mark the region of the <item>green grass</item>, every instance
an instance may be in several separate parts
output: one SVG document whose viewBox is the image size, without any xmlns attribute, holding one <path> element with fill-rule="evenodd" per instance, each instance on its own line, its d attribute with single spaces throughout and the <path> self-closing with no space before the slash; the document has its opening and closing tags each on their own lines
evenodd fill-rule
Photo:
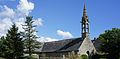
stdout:
<svg viewBox="0 0 120 59">
<path fill-rule="evenodd" d="M 105 58 L 99 58 L 102 59 L 107 59 Z"/>
<path fill-rule="evenodd" d="M 6 59 L 1 57 L 0 57 L 0 59 Z"/>
</svg>

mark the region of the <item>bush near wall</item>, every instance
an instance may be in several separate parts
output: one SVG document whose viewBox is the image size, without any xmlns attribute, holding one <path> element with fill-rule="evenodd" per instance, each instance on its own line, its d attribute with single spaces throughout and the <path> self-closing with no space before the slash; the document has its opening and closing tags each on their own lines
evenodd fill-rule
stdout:
<svg viewBox="0 0 120 59">
<path fill-rule="evenodd" d="M 81 55 L 80 58 L 81 59 L 88 59 L 88 56 L 84 54 L 85 55 Z"/>
</svg>

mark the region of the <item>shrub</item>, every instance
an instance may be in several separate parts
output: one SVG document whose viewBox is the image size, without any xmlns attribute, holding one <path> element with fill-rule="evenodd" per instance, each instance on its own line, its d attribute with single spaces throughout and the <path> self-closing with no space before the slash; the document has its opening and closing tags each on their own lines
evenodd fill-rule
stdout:
<svg viewBox="0 0 120 59">
<path fill-rule="evenodd" d="M 81 59 L 88 59 L 88 56 L 84 54 L 82 56 L 81 54 Z"/>
</svg>

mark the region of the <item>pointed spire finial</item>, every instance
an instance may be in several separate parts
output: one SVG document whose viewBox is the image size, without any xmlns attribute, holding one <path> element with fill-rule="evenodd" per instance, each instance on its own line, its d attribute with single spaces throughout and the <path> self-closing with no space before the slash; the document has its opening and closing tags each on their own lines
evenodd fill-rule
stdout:
<svg viewBox="0 0 120 59">
<path fill-rule="evenodd" d="M 84 9 L 86 9 L 86 0 L 84 0 Z"/>
<path fill-rule="evenodd" d="M 86 10 L 86 3 L 84 3 L 84 10 Z"/>
<path fill-rule="evenodd" d="M 84 4 L 83 16 L 87 16 L 86 7 L 85 1 Z"/>
</svg>

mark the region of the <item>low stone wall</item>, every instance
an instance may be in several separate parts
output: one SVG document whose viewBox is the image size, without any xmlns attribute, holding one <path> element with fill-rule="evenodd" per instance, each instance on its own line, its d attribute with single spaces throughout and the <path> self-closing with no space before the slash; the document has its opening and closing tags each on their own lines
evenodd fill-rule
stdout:
<svg viewBox="0 0 120 59">
<path fill-rule="evenodd" d="M 63 59 L 63 57 L 40 57 L 40 59 Z"/>
</svg>

